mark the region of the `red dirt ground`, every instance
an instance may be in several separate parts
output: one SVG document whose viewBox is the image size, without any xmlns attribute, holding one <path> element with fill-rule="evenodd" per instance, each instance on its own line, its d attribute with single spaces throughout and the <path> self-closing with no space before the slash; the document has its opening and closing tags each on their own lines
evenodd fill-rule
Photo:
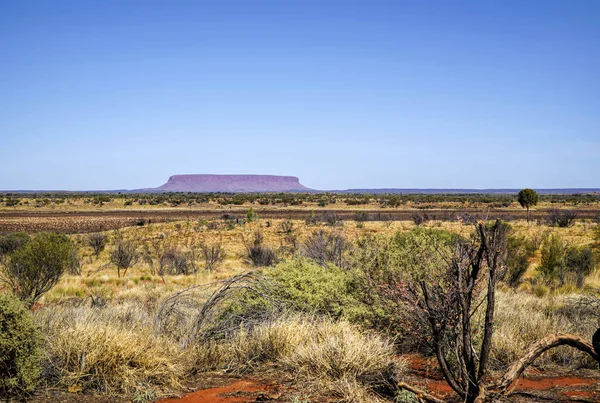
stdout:
<svg viewBox="0 0 600 403">
<path fill-rule="evenodd" d="M 533 368 L 525 372 L 525 376 L 519 379 L 515 391 L 517 395 L 521 392 L 532 398 L 534 394 L 541 392 L 545 395 L 551 395 L 555 401 L 576 401 L 581 402 L 586 401 L 593 402 L 600 401 L 600 380 L 596 375 L 591 373 L 584 376 L 555 376 Z M 407 355 L 402 357 L 408 362 L 412 377 L 411 381 L 441 397 L 449 397 L 453 395 L 453 391 L 443 378 L 436 361 L 433 357 L 428 358 L 417 355 Z M 530 401 L 522 396 L 513 396 L 514 401 Z"/>
<path fill-rule="evenodd" d="M 567 376 L 562 376 L 530 368 L 519 381 L 514 393 L 510 395 L 508 401 L 521 403 L 548 402 L 600 402 L 600 377 L 597 371 L 581 370 Z M 290 386 L 277 385 L 277 380 L 270 379 L 234 379 L 219 375 L 199 378 L 195 386 L 203 389 L 186 394 L 182 397 L 160 400 L 155 403 L 241 403 L 268 402 L 277 403 L 290 402 L 289 392 L 293 392 L 294 388 Z M 410 371 L 406 381 L 411 384 L 424 388 L 441 398 L 453 401 L 455 395 L 440 373 L 435 358 L 416 355 L 398 357 L 407 360 Z M 28 402 L 35 403 L 61 402 L 68 403 L 112 403 L 130 401 L 123 397 L 98 396 L 54 391 L 54 393 L 39 394 Z M 319 401 L 333 401 L 325 398 Z"/>
<path fill-rule="evenodd" d="M 264 385 L 252 380 L 237 380 L 230 384 L 225 386 L 201 390 L 188 394 L 181 398 L 167 399 L 158 401 L 157 403 L 239 403 L 269 401 L 275 401 L 280 395 L 275 387 Z"/>
</svg>

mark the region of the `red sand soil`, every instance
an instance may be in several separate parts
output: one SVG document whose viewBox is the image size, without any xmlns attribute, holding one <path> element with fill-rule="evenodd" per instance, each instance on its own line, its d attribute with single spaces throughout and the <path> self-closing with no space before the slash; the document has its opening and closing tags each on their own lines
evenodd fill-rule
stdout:
<svg viewBox="0 0 600 403">
<path fill-rule="evenodd" d="M 574 376 L 551 376 L 538 369 L 532 368 L 526 371 L 526 378 L 522 377 L 518 380 L 516 391 L 549 391 L 553 389 L 565 400 L 579 398 L 592 399 L 589 401 L 600 401 L 600 382 L 597 378 Z M 415 381 L 420 386 L 424 387 L 433 393 L 441 397 L 446 397 L 450 396 L 454 393 L 443 377 L 437 365 L 435 358 L 431 357 L 429 358 L 414 354 L 401 357 L 407 361 L 412 374 L 416 376 Z"/>
<path fill-rule="evenodd" d="M 522 378 L 518 380 L 517 389 L 526 389 L 539 390 L 550 389 L 556 387 L 571 387 L 588 386 L 596 384 L 598 380 L 593 378 L 571 377 L 545 377 L 547 378 L 531 379 Z"/>
<path fill-rule="evenodd" d="M 181 398 L 168 399 L 162 400 L 156 403 L 241 403 L 272 400 L 276 399 L 278 394 L 276 390 L 272 387 L 261 384 L 252 380 L 237 380 L 230 384 L 225 386 L 196 391 Z"/>
<path fill-rule="evenodd" d="M 559 401 L 568 401 L 572 399 L 579 401 L 600 401 L 600 384 L 597 377 L 572 376 L 553 376 L 536 369 L 531 369 L 526 372 L 526 377 L 519 380 L 515 391 L 525 393 L 531 391 L 548 392 Z M 165 399 L 156 403 L 245 403 L 277 400 L 281 395 L 277 387 L 252 380 L 246 379 L 244 380 L 235 380 L 227 385 L 201 390 L 188 394 L 181 398 Z M 434 357 L 424 357 L 414 354 L 400 357 L 407 361 L 412 374 L 411 381 L 420 386 L 443 398 L 448 398 L 455 394 L 443 378 Z M 514 396 L 520 402 L 523 396 Z"/>
</svg>

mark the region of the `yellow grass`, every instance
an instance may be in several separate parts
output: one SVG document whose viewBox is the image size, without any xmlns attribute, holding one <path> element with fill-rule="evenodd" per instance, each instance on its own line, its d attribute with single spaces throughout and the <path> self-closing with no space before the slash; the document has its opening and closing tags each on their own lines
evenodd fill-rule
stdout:
<svg viewBox="0 0 600 403">
<path fill-rule="evenodd" d="M 123 278 L 118 278 L 116 270 L 109 262 L 110 242 L 98 258 L 93 257 L 84 235 L 71 236 L 80 246 L 81 276 L 67 275 L 42 299 L 42 308 L 35 314 L 46 336 L 47 359 L 54 366 L 62 387 L 77 384 L 107 392 L 119 391 L 134 392 L 149 388 L 160 395 L 161 390 L 177 388 L 187 376 L 195 372 L 225 370 L 241 373 L 252 371 L 278 371 L 276 376 L 293 375 L 291 380 L 303 390 L 333 396 L 345 402 L 364 402 L 377 401 L 372 389 L 385 371 L 404 369 L 404 363 L 394 360 L 392 343 L 380 335 L 364 333 L 348 323 L 304 317 L 286 317 L 239 333 L 229 340 L 196 344 L 185 351 L 176 340 L 153 337 L 153 320 L 158 304 L 173 292 L 195 284 L 203 284 L 228 278 L 251 268 L 244 258 L 245 250 L 244 240 L 250 240 L 257 229 L 263 233 L 266 245 L 280 251 L 284 258 L 289 235 L 295 236 L 299 245 L 317 228 L 342 232 L 351 243 L 365 235 L 389 236 L 399 231 L 409 231 L 415 227 L 414 222 L 343 222 L 340 226 L 308 225 L 302 220 L 294 220 L 292 234 L 282 233 L 280 220 L 261 220 L 229 229 L 222 221 L 219 228 L 211 229 L 206 222 L 185 221 L 126 228 L 119 231 L 123 238 L 136 242 L 141 250 L 155 255 L 157 245 L 166 245 L 187 253 L 201 242 L 222 242 L 227 258 L 218 271 L 205 271 L 200 258 L 196 263 L 199 270 L 191 275 L 168 275 L 163 277 L 153 274 L 149 264 L 141 259 Z M 551 290 L 527 281 L 518 291 L 504 289 L 498 293 L 493 357 L 496 367 L 502 367 L 520 355 L 532 342 L 551 333 L 568 331 L 590 337 L 595 329 L 595 319 L 574 319 L 569 313 L 572 308 L 571 300 L 578 297 L 568 289 Z M 532 239 L 541 237 L 546 233 L 558 233 L 567 242 L 580 246 L 597 244 L 594 234 L 595 224 L 579 222 L 571 228 L 553 228 L 520 221 L 510 222 L 516 234 Z M 570 349 L 557 349 L 538 360 L 540 366 L 593 364 Z M 459 222 L 429 221 L 422 226 L 447 230 L 465 236 L 472 232 L 473 226 Z M 600 287 L 600 274 L 596 272 L 586 279 L 587 287 Z M 539 252 L 532 261 L 526 277 L 535 278 Z M 107 300 L 106 308 L 91 308 L 92 298 Z M 114 241 L 116 232 L 105 232 Z M 300 398 L 312 398 L 314 394 L 308 393 Z"/>
</svg>

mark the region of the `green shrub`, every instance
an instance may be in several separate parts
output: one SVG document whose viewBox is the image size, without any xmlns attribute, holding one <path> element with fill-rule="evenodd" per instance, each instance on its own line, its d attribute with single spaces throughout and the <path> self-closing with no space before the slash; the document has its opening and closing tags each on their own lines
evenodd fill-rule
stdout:
<svg viewBox="0 0 600 403">
<path fill-rule="evenodd" d="M 564 285 L 568 279 L 575 283 L 578 288 L 582 288 L 585 277 L 593 272 L 595 264 L 593 252 L 591 248 L 578 248 L 567 245 L 558 235 L 553 235 L 546 240 L 542 245 L 541 252 L 541 262 L 538 268 L 538 271 L 543 279 L 548 283 L 558 280 L 560 285 Z"/>
<path fill-rule="evenodd" d="M 582 288 L 585 277 L 592 273 L 595 265 L 593 252 L 591 248 L 569 248 L 566 253 L 565 260 L 565 265 L 567 270 L 576 276 L 576 284 L 578 288 Z"/>
<path fill-rule="evenodd" d="M 0 237 L 0 256 L 9 254 L 15 251 L 25 245 L 29 241 L 30 237 L 29 235 L 23 232 L 16 232 Z"/>
<path fill-rule="evenodd" d="M 13 252 L 3 266 L 0 280 L 6 283 L 17 297 L 23 301 L 30 307 L 45 293 L 51 289 L 60 279 L 64 272 L 77 264 L 74 244 L 65 234 L 41 233 L 36 235 L 22 247 Z"/>
<path fill-rule="evenodd" d="M 241 322 L 251 322 L 258 318 L 262 320 L 272 314 L 279 316 L 282 311 L 323 315 L 336 319 L 342 318 L 367 328 L 384 327 L 386 322 L 386 311 L 378 301 L 370 298 L 369 294 L 365 292 L 364 279 L 359 272 L 352 270 L 345 270 L 332 265 L 322 266 L 305 258 L 296 258 L 281 263 L 275 266 L 263 269 L 264 283 L 269 285 L 259 292 L 250 290 L 260 288 L 258 283 L 242 289 L 226 303 L 222 310 L 218 315 L 217 324 L 223 321 L 230 321 L 234 318 Z"/>
<path fill-rule="evenodd" d="M 369 269 L 371 277 L 380 277 L 376 280 L 391 282 L 397 281 L 401 275 L 419 278 L 423 278 L 436 275 L 441 268 L 445 267 L 445 263 L 452 253 L 453 246 L 457 244 L 461 239 L 458 235 L 445 230 L 418 227 L 408 232 L 399 232 L 392 237 L 388 244 L 383 247 L 379 254 L 378 258 L 374 263 L 373 267 Z"/>
<path fill-rule="evenodd" d="M 276 281 L 279 297 L 291 303 L 295 310 L 306 312 L 311 312 L 327 314 L 335 318 L 342 317 L 347 309 L 360 304 L 352 295 L 351 284 L 352 278 L 348 272 L 333 265 L 323 266 L 304 259 L 295 259 L 284 262 L 269 270 L 265 274 Z"/>
<path fill-rule="evenodd" d="M 557 235 L 552 235 L 544 241 L 541 247 L 541 261 L 538 267 L 538 271 L 543 280 L 549 283 L 553 282 L 558 279 L 563 277 L 565 269 L 565 260 L 566 246 L 561 238 Z"/>
<path fill-rule="evenodd" d="M 280 263 L 276 266 L 265 271 L 265 275 L 274 282 L 278 300 L 285 301 L 288 308 L 294 311 L 323 314 L 333 318 L 342 318 L 366 328 L 375 328 L 386 329 L 390 328 L 391 310 L 373 291 L 363 271 L 356 269 L 346 270 L 330 264 L 323 266 L 313 261 L 302 258 L 297 258 Z"/>
<path fill-rule="evenodd" d="M 506 265 L 507 269 L 504 281 L 511 287 L 517 287 L 521 282 L 523 277 L 529 266 L 529 261 L 534 255 L 537 249 L 535 242 L 528 240 L 522 236 L 512 236 L 507 238 L 507 250 Z"/>
<path fill-rule="evenodd" d="M 0 396 L 16 395 L 29 392 L 34 388 L 40 373 L 39 363 L 40 353 L 40 335 L 31 315 L 25 308 L 22 303 L 15 298 L 5 294 L 0 294 Z"/>
</svg>

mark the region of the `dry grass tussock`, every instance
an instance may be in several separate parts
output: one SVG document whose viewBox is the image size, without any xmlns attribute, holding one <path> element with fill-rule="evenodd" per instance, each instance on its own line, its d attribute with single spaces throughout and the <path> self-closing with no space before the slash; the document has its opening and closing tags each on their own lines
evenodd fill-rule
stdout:
<svg viewBox="0 0 600 403">
<path fill-rule="evenodd" d="M 199 342 L 185 350 L 175 339 L 164 337 L 154 338 L 153 331 L 155 305 L 147 301 L 132 301 L 110 304 L 103 308 L 92 308 L 88 306 L 53 306 L 36 312 L 36 319 L 45 337 L 45 376 L 48 382 L 65 387 L 78 384 L 86 389 L 109 393 L 135 393 L 152 389 L 155 396 L 180 387 L 183 380 L 194 373 L 219 370 L 242 374 L 275 370 L 279 378 L 286 373 L 289 381 L 305 386 L 312 396 L 326 395 L 335 396 L 345 402 L 372 402 L 377 400 L 377 392 L 385 388 L 387 378 L 393 374 L 399 377 L 406 365 L 394 358 L 393 343 L 384 337 L 367 333 L 346 322 L 305 316 L 288 316 L 273 320 L 249 329 L 243 329 L 228 339 Z"/>
<path fill-rule="evenodd" d="M 181 349 L 168 340 L 154 337 L 152 330 L 153 318 L 146 309 L 138 303 L 130 302 L 103 308 L 77 307 L 55 307 L 37 312 L 37 319 L 45 336 L 46 368 L 46 376 L 64 386 L 79 384 L 85 388 L 97 390 L 107 393 L 132 393 L 148 386 L 157 386 L 167 388 L 178 387 L 187 370 L 185 355 Z"/>
<path fill-rule="evenodd" d="M 399 376 L 405 370 L 405 363 L 394 358 L 394 349 L 392 341 L 376 334 L 367 334 L 345 321 L 334 322 L 327 319 L 302 316 L 283 317 L 250 330 L 243 330 L 230 340 L 207 348 L 207 345 L 196 346 L 197 356 L 213 361 L 202 364 L 207 368 L 215 366 L 215 359 L 219 360 L 222 367 L 239 372 L 244 372 L 267 368 L 278 371 L 279 377 L 283 373 L 291 374 L 294 383 L 305 387 L 316 395 L 326 395 L 338 397 L 345 402 L 375 402 L 377 391 L 385 389 L 388 377 L 392 375 Z"/>
<path fill-rule="evenodd" d="M 494 335 L 493 360 L 497 367 L 504 367 L 522 356 L 526 349 L 535 342 L 548 335 L 558 333 L 574 333 L 590 340 L 597 327 L 597 315 L 589 311 L 590 307 L 583 303 L 582 296 L 577 294 L 537 297 L 533 295 L 515 292 L 498 292 L 497 296 L 495 320 L 497 324 Z M 572 369 L 581 367 L 592 368 L 597 368 L 597 364 L 588 356 L 568 347 L 563 347 L 549 351 L 536 360 L 536 365 L 544 368 L 548 368 L 559 365 L 568 367 Z"/>
</svg>

